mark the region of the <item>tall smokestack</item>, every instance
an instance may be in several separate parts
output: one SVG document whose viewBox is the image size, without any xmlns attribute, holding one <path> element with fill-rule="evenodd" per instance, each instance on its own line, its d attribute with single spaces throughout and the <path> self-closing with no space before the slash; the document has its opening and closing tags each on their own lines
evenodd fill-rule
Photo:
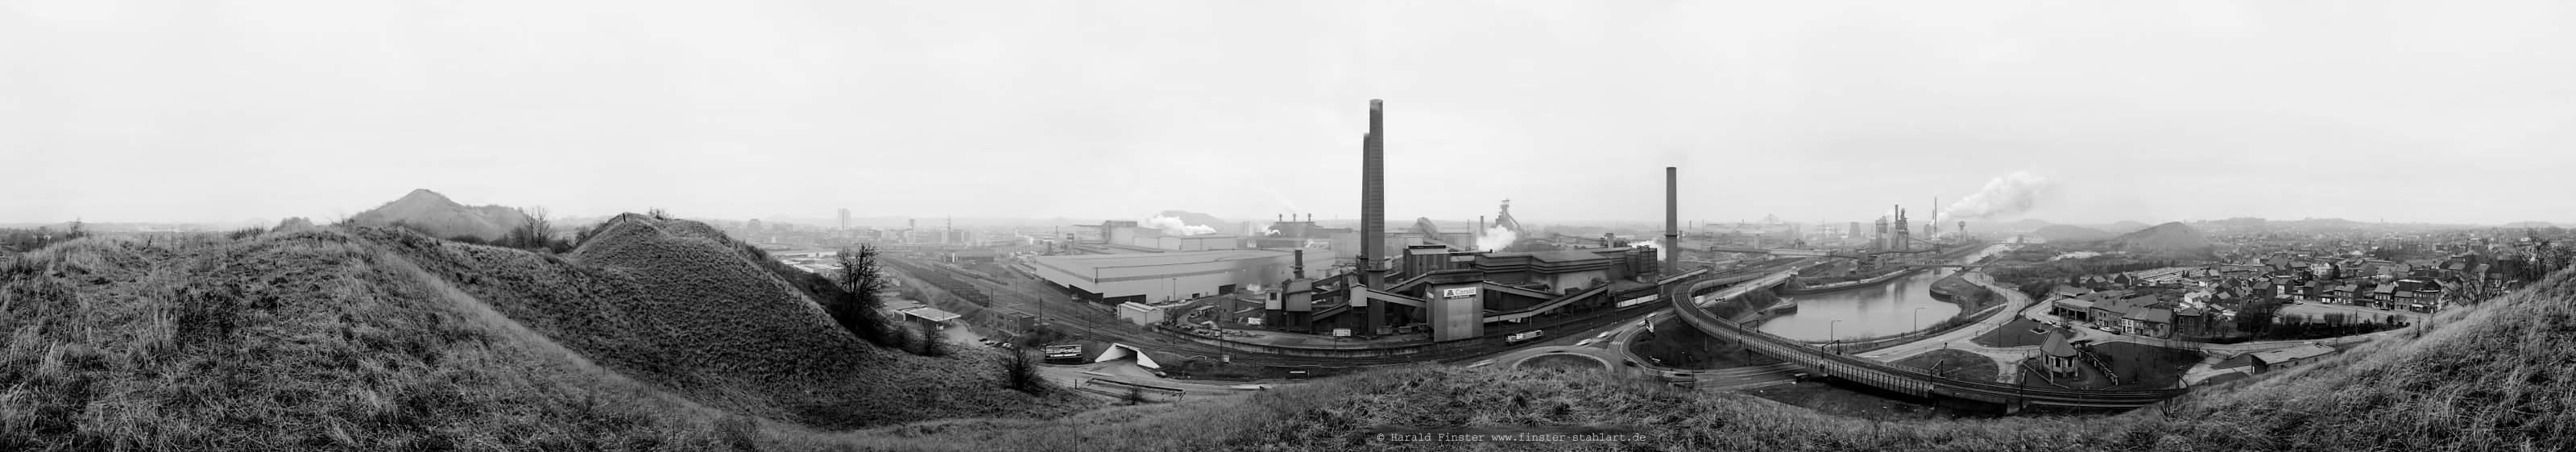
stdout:
<svg viewBox="0 0 2576 452">
<path fill-rule="evenodd" d="M 1361 249 L 1360 257 L 1364 283 L 1372 288 L 1379 288 L 1382 282 L 1378 259 L 1384 242 L 1383 131 L 1382 100 L 1372 99 L 1369 104 L 1369 116 L 1368 133 L 1364 136 L 1363 167 Z"/>
<path fill-rule="evenodd" d="M 1678 219 L 1677 208 L 1677 168 L 1669 166 L 1666 168 L 1667 182 L 1667 224 L 1663 249 L 1659 250 L 1664 256 L 1663 276 L 1670 277 L 1679 273 Z"/>
</svg>

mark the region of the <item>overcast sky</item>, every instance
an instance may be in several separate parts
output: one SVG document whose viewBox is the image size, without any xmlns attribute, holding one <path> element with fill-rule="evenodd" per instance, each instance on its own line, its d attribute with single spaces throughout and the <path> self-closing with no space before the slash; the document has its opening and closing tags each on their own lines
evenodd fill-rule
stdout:
<svg viewBox="0 0 2576 452">
<path fill-rule="evenodd" d="M 1903 202 L 1921 219 L 1935 195 L 1953 202 L 2017 170 L 2052 181 L 2029 213 L 2003 216 L 2068 222 L 2157 221 L 2247 216 L 2445 222 L 2576 221 L 2576 16 L 2567 2 L 1884 2 L 1545 2 L 1512 6 L 1423 1 L 1371 6 L 1346 2 L 691 2 L 157 2 L 0 0 L 0 221 L 224 221 L 352 214 L 424 187 L 470 204 L 545 205 L 560 215 L 598 215 L 660 207 L 691 218 L 824 217 L 843 207 L 861 216 L 1132 218 L 1171 208 L 1262 220 L 1284 212 L 1357 219 L 1360 142 L 1369 98 L 1387 100 L 1388 218 L 1473 219 L 1507 197 L 1523 222 L 1661 219 L 1661 168 L 1682 167 L 1685 219 L 1865 220 Z"/>
</svg>

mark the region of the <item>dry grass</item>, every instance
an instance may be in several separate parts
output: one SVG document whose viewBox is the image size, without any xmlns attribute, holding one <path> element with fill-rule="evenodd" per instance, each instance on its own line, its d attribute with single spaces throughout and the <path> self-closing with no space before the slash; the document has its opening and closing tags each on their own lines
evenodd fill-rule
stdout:
<svg viewBox="0 0 2576 452">
<path fill-rule="evenodd" d="M 0 450 L 329 450 L 595 448 L 630 450 L 699 450 L 719 447 L 706 423 L 670 413 L 675 404 L 635 386 L 608 383 L 563 361 L 540 355 L 526 337 L 457 310 L 430 284 L 382 262 L 386 257 L 337 233 L 274 234 L 241 242 L 204 241 L 148 246 L 129 241 L 85 240 L 40 251 L 33 264 L 0 271 L 0 326 L 10 337 L 0 362 Z"/>
<path fill-rule="evenodd" d="M 1070 395 L 1036 398 L 1008 390 L 997 356 L 922 357 L 880 348 L 848 333 L 802 292 L 738 251 L 741 244 L 698 222 L 628 216 L 598 231 L 567 260 L 518 250 L 431 240 L 399 229 L 362 229 L 360 234 L 404 256 L 528 327 L 611 369 L 730 412 L 830 429 L 844 429 L 942 418 L 1057 415 L 1091 405 Z"/>
</svg>

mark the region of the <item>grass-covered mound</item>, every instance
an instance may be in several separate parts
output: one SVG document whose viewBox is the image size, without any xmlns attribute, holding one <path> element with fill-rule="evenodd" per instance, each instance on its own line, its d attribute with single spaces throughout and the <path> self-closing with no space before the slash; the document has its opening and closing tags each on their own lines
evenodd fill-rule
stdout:
<svg viewBox="0 0 2576 452">
<path fill-rule="evenodd" d="M 85 240 L 52 247 L 0 271 L 0 332 L 9 338 L 0 353 L 0 450 L 180 449 L 185 450 L 417 450 L 603 447 L 611 449 L 721 449 L 732 439 L 748 444 L 752 424 L 671 399 L 593 367 L 542 337 L 529 333 L 417 269 L 341 232 L 308 231 L 235 242 L 218 238 L 180 243 Z"/>
<path fill-rule="evenodd" d="M 437 240 L 392 227 L 271 232 L 239 239 L 205 236 L 176 241 L 85 239 L 42 249 L 0 269 L 0 416 L 0 450 L 177 449 L 195 450 L 730 449 L 769 443 L 771 435 L 956 417 L 1049 416 L 1094 405 L 1065 393 L 1036 398 L 1002 388 L 997 353 L 976 348 L 935 359 L 879 350 L 832 324 L 788 285 L 728 252 L 722 236 L 625 236 L 675 254 L 602 257 L 596 265 L 526 251 Z M 651 267 L 652 259 L 703 259 Z M 717 250 L 689 258 L 701 246 Z"/>
<path fill-rule="evenodd" d="M 980 350 L 939 358 L 917 356 L 873 346 L 835 324 L 813 300 L 739 251 L 742 245 L 699 222 L 627 215 L 611 220 L 567 258 L 512 249 L 439 241 L 398 229 L 368 228 L 358 233 L 415 262 L 504 313 L 610 369 L 655 384 L 715 408 L 826 429 L 842 429 L 937 418 L 1046 415 L 1084 406 L 1067 395 L 1039 399 L 1005 389 L 997 359 Z"/>
</svg>

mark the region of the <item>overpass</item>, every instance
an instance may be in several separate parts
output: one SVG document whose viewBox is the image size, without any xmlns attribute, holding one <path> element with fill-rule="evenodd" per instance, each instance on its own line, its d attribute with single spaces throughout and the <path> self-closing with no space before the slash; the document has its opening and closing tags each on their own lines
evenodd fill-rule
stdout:
<svg viewBox="0 0 2576 452">
<path fill-rule="evenodd" d="M 1750 349 L 1783 359 L 1818 376 L 1830 376 L 1891 391 L 1919 397 L 1939 396 L 2001 404 L 2010 412 L 2032 405 L 2098 408 L 2132 408 L 2146 406 L 2186 393 L 2187 389 L 2111 390 L 2082 390 L 2046 387 L 2033 387 L 1937 376 L 1918 369 L 1829 352 L 1817 347 L 1742 326 L 1701 309 L 1701 299 L 1716 300 L 1743 293 L 1741 288 L 1771 285 L 1787 278 L 1766 277 L 1751 284 L 1710 291 L 1716 296 L 1668 297 L 1678 318 L 1711 335 L 1740 343 Z M 1690 284 L 1692 293 L 1704 293 L 1702 289 L 1749 281 L 1727 277 L 1735 281 L 1712 279 Z"/>
</svg>

